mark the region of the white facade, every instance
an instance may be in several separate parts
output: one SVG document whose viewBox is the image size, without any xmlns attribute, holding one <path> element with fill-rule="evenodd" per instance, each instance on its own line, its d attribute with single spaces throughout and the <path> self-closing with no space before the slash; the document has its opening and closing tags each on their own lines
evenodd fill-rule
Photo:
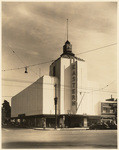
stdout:
<svg viewBox="0 0 119 150">
<path fill-rule="evenodd" d="M 54 96 L 55 90 L 54 85 L 57 84 L 57 80 L 56 77 L 44 76 L 43 76 L 31 85 L 16 95 L 17 96 L 12 97 L 11 104 L 12 108 L 11 111 L 11 117 L 18 117 L 18 115 L 26 114 L 24 115 L 26 116 L 36 115 L 47 114 L 54 114 Z"/>
</svg>

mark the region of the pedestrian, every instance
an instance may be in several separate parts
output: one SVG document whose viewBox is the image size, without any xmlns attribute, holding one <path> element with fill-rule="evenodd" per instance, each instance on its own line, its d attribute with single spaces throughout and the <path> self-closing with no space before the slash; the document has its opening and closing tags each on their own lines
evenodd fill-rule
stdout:
<svg viewBox="0 0 119 150">
<path fill-rule="evenodd" d="M 46 123 L 44 119 L 43 126 L 44 131 L 46 127 Z"/>
</svg>

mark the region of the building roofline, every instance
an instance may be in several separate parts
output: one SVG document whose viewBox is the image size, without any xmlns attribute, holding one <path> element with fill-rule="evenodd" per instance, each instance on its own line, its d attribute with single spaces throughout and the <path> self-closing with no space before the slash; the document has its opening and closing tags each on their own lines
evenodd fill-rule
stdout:
<svg viewBox="0 0 119 150">
<path fill-rule="evenodd" d="M 75 56 L 70 55 L 74 58 L 69 58 L 71 57 L 68 58 L 67 56 L 67 59 L 71 59 L 75 58 L 76 60 L 85 62 L 86 61 L 82 59 Z M 66 54 L 61 54 L 60 57 L 52 62 L 51 65 L 55 62 L 59 60 L 61 58 L 66 58 L 61 56 L 66 55 L 69 56 Z"/>
</svg>

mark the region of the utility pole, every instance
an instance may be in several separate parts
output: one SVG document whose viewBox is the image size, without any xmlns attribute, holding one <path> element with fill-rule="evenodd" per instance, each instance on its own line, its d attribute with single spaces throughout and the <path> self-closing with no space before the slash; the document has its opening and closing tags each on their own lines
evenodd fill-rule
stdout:
<svg viewBox="0 0 119 150">
<path fill-rule="evenodd" d="M 56 91 L 56 87 L 57 85 L 55 83 L 54 87 L 55 85 L 55 96 L 54 100 L 55 106 L 55 129 L 57 129 L 57 102 Z"/>
</svg>

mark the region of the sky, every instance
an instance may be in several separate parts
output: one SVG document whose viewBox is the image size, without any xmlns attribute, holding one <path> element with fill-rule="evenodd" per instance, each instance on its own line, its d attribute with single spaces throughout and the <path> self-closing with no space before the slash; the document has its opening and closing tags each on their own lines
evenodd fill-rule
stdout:
<svg viewBox="0 0 119 150">
<path fill-rule="evenodd" d="M 101 92 L 102 100 L 106 98 L 110 98 L 111 94 L 116 98 L 117 84 L 117 41 L 117 2 L 2 2 L 2 49 L 1 53 L 2 59 L 2 103 L 6 98 L 11 104 L 11 97 L 15 95 L 24 89 L 43 75 L 49 75 L 49 66 L 51 63 L 51 61 L 56 59 L 62 54 L 63 50 L 63 46 L 67 39 L 67 28 L 66 23 L 67 17 L 69 21 L 68 26 L 69 41 L 72 43 L 72 51 L 79 57 L 83 59 L 87 62 L 88 74 L 88 80 L 94 81 L 98 83 L 101 89 L 107 85 L 110 85 L 105 88 L 105 92 Z M 41 63 L 48 62 L 48 63 L 42 64 L 30 67 L 28 67 L 28 73 L 26 74 L 24 73 L 26 65 L 27 66 Z M 99 49 L 98 50 L 85 53 L 84 52 L 95 49 Z M 21 69 L 10 70 L 15 68 L 19 68 L 24 67 Z M 108 45 L 112 46 L 104 47 Z"/>
</svg>

